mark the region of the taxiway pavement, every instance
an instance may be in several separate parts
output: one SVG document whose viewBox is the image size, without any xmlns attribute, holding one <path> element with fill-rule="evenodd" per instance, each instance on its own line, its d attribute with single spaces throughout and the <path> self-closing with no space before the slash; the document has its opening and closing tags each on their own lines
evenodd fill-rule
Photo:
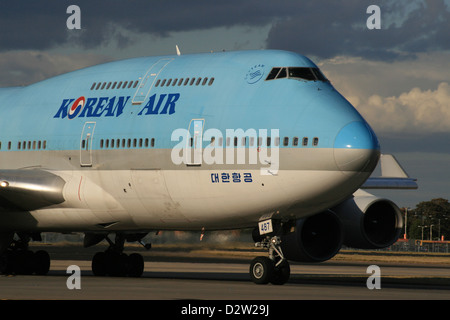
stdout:
<svg viewBox="0 0 450 320">
<path fill-rule="evenodd" d="M 255 285 L 249 278 L 249 265 L 252 257 L 235 259 L 224 257 L 216 257 L 212 259 L 193 257 L 189 258 L 145 257 L 145 268 L 142 278 L 94 277 L 91 271 L 91 263 L 84 255 L 74 259 L 52 260 L 50 272 L 47 276 L 0 275 L 0 299 L 29 300 L 91 300 L 185 300 L 247 300 L 256 301 L 279 300 L 378 300 L 411 300 L 418 299 L 445 300 L 450 299 L 450 267 L 446 264 L 424 264 L 382 263 L 378 264 L 380 289 L 368 289 L 366 280 L 373 275 L 367 268 L 371 263 L 359 262 L 355 263 L 330 261 L 317 264 L 291 264 L 291 277 L 289 282 L 283 286 L 267 285 Z M 72 265 L 78 266 L 81 271 L 79 279 L 80 289 L 69 289 L 67 283 L 72 273 L 66 270 Z"/>
</svg>

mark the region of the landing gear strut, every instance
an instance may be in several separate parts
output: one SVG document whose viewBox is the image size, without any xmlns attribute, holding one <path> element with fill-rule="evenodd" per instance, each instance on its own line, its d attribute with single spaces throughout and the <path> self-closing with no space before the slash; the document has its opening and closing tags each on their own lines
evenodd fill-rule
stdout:
<svg viewBox="0 0 450 320">
<path fill-rule="evenodd" d="M 280 245 L 281 242 L 280 237 L 276 236 L 272 237 L 268 236 L 260 242 L 256 242 L 256 246 L 268 249 L 269 257 L 260 256 L 253 259 L 250 265 L 250 276 L 253 282 L 257 284 L 268 284 L 269 282 L 275 285 L 283 285 L 289 280 L 290 274 L 290 267 L 288 262 L 284 257 Z"/>
<path fill-rule="evenodd" d="M 124 234 L 116 234 L 115 242 L 113 242 L 107 237 L 105 238 L 111 246 L 104 252 L 97 252 L 92 259 L 92 271 L 95 276 L 113 276 L 122 277 L 126 276 L 133 277 L 139 277 L 143 274 L 144 266 L 144 261 L 142 255 L 135 253 L 128 255 L 123 253 L 125 238 Z"/>
</svg>

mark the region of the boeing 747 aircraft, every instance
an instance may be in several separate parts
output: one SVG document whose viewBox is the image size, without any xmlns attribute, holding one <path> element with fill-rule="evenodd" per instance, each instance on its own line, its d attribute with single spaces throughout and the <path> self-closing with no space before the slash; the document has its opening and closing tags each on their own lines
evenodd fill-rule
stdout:
<svg viewBox="0 0 450 320">
<path fill-rule="evenodd" d="M 345 245 L 360 248 L 380 248 L 389 246 L 397 240 L 403 225 L 400 210 L 393 202 L 370 195 L 360 188 L 417 188 L 416 182 L 405 174 L 392 157 L 385 157 L 392 170 L 402 173 L 376 179 L 369 178 L 380 158 L 380 147 L 375 133 L 353 106 L 337 91 L 314 63 L 304 56 L 286 51 L 246 51 L 136 58 L 103 64 L 68 73 L 27 86 L 0 89 L 0 236 L 1 272 L 6 273 L 47 274 L 51 260 L 45 251 L 31 252 L 28 248 L 30 240 L 39 240 L 42 232 L 84 232 L 84 247 L 90 247 L 106 239 L 110 245 L 107 251 L 97 253 L 91 262 L 94 275 L 142 276 L 144 264 L 141 254 L 123 254 L 124 241 L 139 241 L 149 232 L 161 230 L 181 230 L 200 231 L 254 228 L 253 236 L 256 243 L 267 250 L 268 254 L 254 259 L 250 266 L 250 277 L 256 283 L 284 284 L 290 277 L 289 261 L 321 262 L 331 258 Z"/>
</svg>

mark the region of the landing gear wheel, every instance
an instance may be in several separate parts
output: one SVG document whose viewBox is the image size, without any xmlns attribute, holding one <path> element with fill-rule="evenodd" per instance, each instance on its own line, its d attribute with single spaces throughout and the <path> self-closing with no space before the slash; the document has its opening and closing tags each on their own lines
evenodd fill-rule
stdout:
<svg viewBox="0 0 450 320">
<path fill-rule="evenodd" d="M 35 252 L 28 250 L 13 250 L 7 249 L 0 258 L 0 274 L 5 274 L 28 275 L 34 274 L 39 275 L 45 275 L 49 272 L 50 266 L 50 256 L 46 251 L 42 250 Z"/>
<path fill-rule="evenodd" d="M 95 254 L 92 260 L 92 271 L 95 276 L 107 276 L 122 277 L 126 276 L 135 277 L 139 277 L 143 274 L 144 266 L 144 260 L 141 254 L 134 253 L 129 256 L 127 254 L 110 251 L 104 252 L 99 252 Z"/>
<path fill-rule="evenodd" d="M 130 277 L 138 277 L 142 276 L 144 268 L 144 260 L 141 254 L 133 253 L 129 255 L 128 264 L 128 270 L 127 272 Z"/>
<path fill-rule="evenodd" d="M 7 250 L 1 255 L 0 260 L 0 274 L 2 274 L 7 275 L 12 274 L 15 272 L 14 268 L 15 260 L 13 255 L 13 251 Z"/>
<path fill-rule="evenodd" d="M 274 263 L 270 258 L 261 256 L 262 257 L 257 257 L 253 259 L 250 265 L 250 276 L 252 280 L 255 284 L 265 284 L 269 283 L 273 275 L 274 271 Z"/>
<path fill-rule="evenodd" d="M 30 275 L 33 273 L 34 263 L 34 255 L 32 251 L 28 250 L 21 250 L 17 252 L 16 253 L 14 257 L 14 266 L 16 274 L 23 275 Z"/>
<path fill-rule="evenodd" d="M 43 250 L 40 250 L 34 253 L 34 272 L 38 275 L 46 275 L 48 272 L 50 268 L 50 258 L 49 253 Z"/>
<path fill-rule="evenodd" d="M 94 256 L 92 260 L 92 271 L 95 276 L 105 276 L 106 274 L 106 253 L 104 252 L 97 252 Z"/>
<path fill-rule="evenodd" d="M 275 285 L 283 285 L 289 280 L 290 274 L 290 267 L 288 262 L 284 256 L 280 245 L 281 243 L 281 237 L 276 235 L 274 236 L 266 236 L 262 241 L 255 244 L 258 247 L 268 249 L 269 257 L 258 257 L 253 260 L 250 266 L 250 276 L 254 283 L 259 284 L 266 284 L 270 282 Z M 256 238 L 254 234 L 254 240 Z"/>
<path fill-rule="evenodd" d="M 107 252 L 106 260 L 107 262 L 106 266 L 107 274 L 111 276 L 118 277 L 122 277 L 126 276 L 128 255 L 127 255 L 123 253 L 111 252 Z"/>
<path fill-rule="evenodd" d="M 274 265 L 274 270 L 271 280 L 270 278 L 270 283 L 274 284 L 275 285 L 282 285 L 286 283 L 289 280 L 290 276 L 290 268 L 289 264 L 287 260 L 283 260 L 278 266 Z"/>
</svg>

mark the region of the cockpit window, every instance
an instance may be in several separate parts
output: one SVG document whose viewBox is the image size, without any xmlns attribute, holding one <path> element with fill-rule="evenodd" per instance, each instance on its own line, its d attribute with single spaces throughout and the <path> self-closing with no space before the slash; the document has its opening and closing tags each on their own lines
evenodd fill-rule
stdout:
<svg viewBox="0 0 450 320">
<path fill-rule="evenodd" d="M 312 70 L 312 71 L 315 75 L 317 79 L 317 80 L 322 81 L 329 81 L 325 76 L 320 70 L 321 69 L 315 68 L 310 69 Z"/>
<path fill-rule="evenodd" d="M 286 78 L 287 76 L 287 72 L 286 68 L 282 68 L 278 74 L 277 77 L 277 79 Z"/>
<path fill-rule="evenodd" d="M 326 78 L 318 68 L 298 67 L 286 67 L 288 68 L 275 67 L 271 71 L 265 80 L 283 79 L 281 78 L 299 79 L 309 81 L 324 81 L 324 82 L 328 81 Z"/>
<path fill-rule="evenodd" d="M 276 78 L 281 68 L 275 68 L 277 67 L 273 68 L 267 77 L 266 80 L 272 80 Z"/>
<path fill-rule="evenodd" d="M 304 68 L 297 67 L 293 68 L 289 68 L 289 77 L 292 78 L 297 78 L 312 81 L 316 80 L 316 78 L 314 74 L 313 73 L 311 68 Z"/>
</svg>

